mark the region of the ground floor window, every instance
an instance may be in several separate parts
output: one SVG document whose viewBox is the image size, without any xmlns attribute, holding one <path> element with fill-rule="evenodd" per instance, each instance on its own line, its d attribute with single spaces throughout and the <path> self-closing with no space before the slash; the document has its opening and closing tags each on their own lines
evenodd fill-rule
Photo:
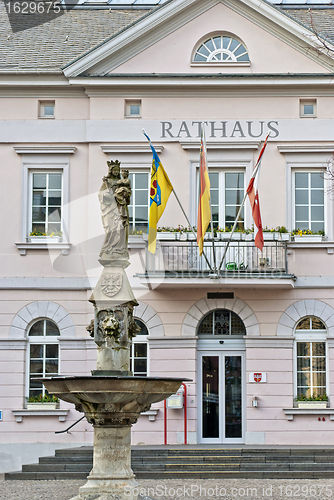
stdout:
<svg viewBox="0 0 334 500">
<path fill-rule="evenodd" d="M 149 333 L 145 323 L 138 319 L 135 319 L 136 324 L 140 329 L 137 333 L 136 337 L 133 338 L 131 346 L 130 357 L 130 371 L 132 371 L 134 376 L 147 376 L 149 373 L 149 365 L 148 360 L 149 360 L 148 337 Z"/>
<path fill-rule="evenodd" d="M 28 375 L 27 397 L 39 396 L 40 394 L 45 395 L 46 390 L 42 382 L 35 380 L 38 377 L 53 376 L 59 374 L 59 346 L 57 338 L 60 334 L 59 330 L 56 324 L 49 320 L 45 319 L 41 319 L 34 323 L 30 328 L 28 335 L 29 340 L 28 349 L 29 358 L 28 363 L 29 368 Z"/>
<path fill-rule="evenodd" d="M 317 318 L 313 317 L 306 317 L 298 322 L 295 333 L 296 337 L 296 396 L 299 397 L 302 395 L 308 398 L 312 396 L 320 396 L 327 393 L 327 363 L 326 340 L 326 328 L 323 322 Z"/>
</svg>

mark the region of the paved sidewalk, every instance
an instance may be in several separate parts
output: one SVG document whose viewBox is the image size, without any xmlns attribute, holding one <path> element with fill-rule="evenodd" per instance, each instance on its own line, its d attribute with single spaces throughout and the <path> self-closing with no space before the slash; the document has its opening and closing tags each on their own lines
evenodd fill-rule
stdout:
<svg viewBox="0 0 334 500">
<path fill-rule="evenodd" d="M 288 499 L 319 500 L 334 499 L 334 474 L 333 479 L 313 480 L 301 480 L 295 479 L 291 480 L 268 479 L 264 480 L 258 479 L 224 479 L 218 480 L 214 479 L 198 480 L 187 479 L 181 480 L 141 480 L 138 489 L 139 493 L 143 496 L 148 496 L 157 500 L 198 499 L 240 500 L 245 499 L 263 500 L 267 499 L 276 500 Z M 0 476 L 0 500 L 69 500 L 76 495 L 80 486 L 84 484 L 84 481 L 72 480 L 40 481 L 4 481 Z"/>
</svg>

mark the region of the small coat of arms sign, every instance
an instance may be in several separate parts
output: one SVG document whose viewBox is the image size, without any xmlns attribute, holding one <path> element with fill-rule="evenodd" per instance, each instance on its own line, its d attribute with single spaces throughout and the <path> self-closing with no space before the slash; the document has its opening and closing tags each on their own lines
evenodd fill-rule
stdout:
<svg viewBox="0 0 334 500">
<path fill-rule="evenodd" d="M 253 373 L 249 373 L 249 382 L 252 383 L 264 383 L 268 380 L 266 380 L 266 375 L 268 375 L 264 372 L 251 372 Z"/>
<path fill-rule="evenodd" d="M 121 289 L 122 285 L 122 275 L 120 274 L 105 274 L 102 279 L 101 283 L 101 287 L 103 292 L 106 296 L 111 297 L 115 296 Z"/>
</svg>

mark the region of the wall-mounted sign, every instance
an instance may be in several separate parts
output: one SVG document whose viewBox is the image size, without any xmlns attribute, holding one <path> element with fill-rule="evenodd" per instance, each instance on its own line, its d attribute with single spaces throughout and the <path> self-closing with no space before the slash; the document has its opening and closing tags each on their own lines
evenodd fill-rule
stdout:
<svg viewBox="0 0 334 500">
<path fill-rule="evenodd" d="M 184 405 L 184 397 L 183 390 L 180 389 L 177 393 L 172 395 L 166 400 L 167 406 L 167 408 L 172 409 L 182 409 Z"/>
<path fill-rule="evenodd" d="M 2 410 L 0 410 L 0 421 L 2 421 Z"/>
<path fill-rule="evenodd" d="M 252 383 L 265 383 L 266 381 L 266 373 L 264 372 L 251 372 L 253 373 L 249 373 L 249 382 Z"/>
</svg>

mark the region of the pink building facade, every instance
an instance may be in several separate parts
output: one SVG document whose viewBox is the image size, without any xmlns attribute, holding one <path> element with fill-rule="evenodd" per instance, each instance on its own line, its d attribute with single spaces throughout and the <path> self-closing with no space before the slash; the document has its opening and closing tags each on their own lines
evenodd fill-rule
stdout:
<svg viewBox="0 0 334 500">
<path fill-rule="evenodd" d="M 2 6 L 1 11 L 7 31 L 6 62 L 0 69 L 0 152 L 2 168 L 2 226 L 0 296 L 0 452 L 2 471 L 13 470 L 59 448 L 92 444 L 92 426 L 83 419 L 67 433 L 55 434 L 76 422 L 82 416 L 64 401 L 53 409 L 27 407 L 26 398 L 45 391 L 33 378 L 41 374 L 85 375 L 95 368 L 95 345 L 86 329 L 94 314 L 88 299 L 102 269 L 97 260 L 104 236 L 97 194 L 109 160 L 118 159 L 130 173 L 132 184 L 129 280 L 139 304 L 134 313 L 141 330 L 132 347 L 132 370 L 138 375 L 187 377 L 187 442 L 190 444 L 334 445 L 334 290 L 334 232 L 332 182 L 326 171 L 334 150 L 333 56 L 310 31 L 311 21 L 304 4 L 247 0 L 171 0 L 159 3 L 121 6 L 111 3 L 98 9 L 86 3 L 42 24 L 16 29 Z M 155 257 L 147 252 L 147 227 L 151 150 L 141 130 L 145 128 L 192 224 L 196 225 L 198 196 L 199 131 L 202 120 L 205 125 L 217 262 L 221 259 L 231 227 L 249 181 L 264 138 L 271 132 L 261 169 L 259 189 L 263 226 L 269 228 L 262 254 L 253 246 L 251 210 L 247 202 L 218 278 L 213 277 L 205 260 L 200 255 L 191 233 L 177 228 L 189 226 L 172 194 L 159 224 L 161 228 Z M 158 403 L 133 426 L 133 444 L 164 444 L 164 405 Z M 184 444 L 184 409 L 168 409 L 168 444 Z M 296 396 L 329 396 L 325 405 L 299 408 Z M 319 33 L 333 8 L 314 9 L 314 19 Z M 212 266 L 212 242 L 208 237 L 204 248 Z M 314 234 L 292 235 L 295 229 Z M 287 232 L 273 231 L 284 226 Z"/>
</svg>

